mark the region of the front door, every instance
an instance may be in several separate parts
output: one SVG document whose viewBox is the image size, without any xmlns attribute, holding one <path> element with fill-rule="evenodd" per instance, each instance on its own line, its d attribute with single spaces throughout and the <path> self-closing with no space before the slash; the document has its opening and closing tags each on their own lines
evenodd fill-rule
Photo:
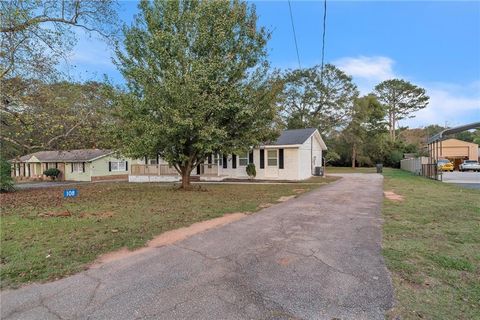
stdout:
<svg viewBox="0 0 480 320">
<path fill-rule="evenodd" d="M 57 163 L 56 166 L 59 171 L 60 171 L 60 175 L 58 176 L 57 180 L 64 181 L 65 179 L 65 163 Z"/>
<path fill-rule="evenodd" d="M 265 177 L 270 178 L 277 178 L 279 173 L 278 164 L 278 150 L 276 149 L 268 149 L 266 150 L 267 156 L 267 161 L 266 166 Z"/>
</svg>

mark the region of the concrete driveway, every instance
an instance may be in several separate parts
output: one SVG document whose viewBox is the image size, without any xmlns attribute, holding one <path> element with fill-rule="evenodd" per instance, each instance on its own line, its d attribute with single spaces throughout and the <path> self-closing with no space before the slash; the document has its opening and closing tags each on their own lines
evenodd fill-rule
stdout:
<svg viewBox="0 0 480 320">
<path fill-rule="evenodd" d="M 350 174 L 341 180 L 284 203 L 265 209 L 260 212 L 224 226 L 201 233 L 174 244 L 155 248 L 148 252 L 113 262 L 52 283 L 30 285 L 17 290 L 1 292 L 1 319 L 329 319 L 384 319 L 384 313 L 393 306 L 393 291 L 389 275 L 381 255 L 381 221 L 380 213 L 383 196 L 383 177 L 376 174 Z"/>
<path fill-rule="evenodd" d="M 442 180 L 443 182 L 456 184 L 463 187 L 476 189 L 480 189 L 480 172 L 471 172 L 473 171 L 465 172 L 460 172 L 454 171 L 456 172 L 444 172 L 442 175 Z"/>
</svg>

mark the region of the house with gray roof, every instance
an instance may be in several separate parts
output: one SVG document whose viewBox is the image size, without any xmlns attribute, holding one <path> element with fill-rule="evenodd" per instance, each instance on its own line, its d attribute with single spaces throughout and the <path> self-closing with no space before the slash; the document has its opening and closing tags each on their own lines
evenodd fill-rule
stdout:
<svg viewBox="0 0 480 320">
<path fill-rule="evenodd" d="M 129 159 L 120 156 L 112 150 L 98 149 L 81 149 L 79 150 L 55 151 L 41 151 L 26 155 L 10 161 L 12 165 L 12 176 L 18 180 L 39 180 L 48 179 L 43 175 L 44 171 L 50 168 L 57 168 L 60 172 L 59 180 L 74 181 L 93 181 L 113 179 L 128 179 L 129 165 Z"/>
<path fill-rule="evenodd" d="M 308 179 L 314 175 L 316 167 L 323 167 L 323 151 L 328 149 L 316 128 L 307 128 L 306 129 L 284 130 L 276 140 L 251 149 L 247 152 L 235 154 L 218 154 L 210 156 L 192 172 L 192 176 L 204 181 L 219 181 L 227 179 L 249 179 L 246 169 L 247 165 L 251 163 L 255 165 L 256 173 L 255 179 L 264 180 L 285 180 L 296 181 Z M 144 164 L 133 164 L 131 170 L 129 181 L 140 182 L 180 181 L 180 177 L 173 168 L 157 156 L 157 159 L 146 159 Z"/>
</svg>

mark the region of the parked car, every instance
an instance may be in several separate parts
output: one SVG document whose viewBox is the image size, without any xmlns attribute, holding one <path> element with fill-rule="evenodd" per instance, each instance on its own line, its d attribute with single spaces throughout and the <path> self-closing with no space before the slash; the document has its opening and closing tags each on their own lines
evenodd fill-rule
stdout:
<svg viewBox="0 0 480 320">
<path fill-rule="evenodd" d="M 453 172 L 454 168 L 454 166 L 449 160 L 445 159 L 441 159 L 437 161 L 437 166 L 440 171 L 448 171 Z"/>
<path fill-rule="evenodd" d="M 480 172 L 480 165 L 478 161 L 474 160 L 464 160 L 463 163 L 460 164 L 459 169 L 461 171 L 476 171 Z"/>
</svg>

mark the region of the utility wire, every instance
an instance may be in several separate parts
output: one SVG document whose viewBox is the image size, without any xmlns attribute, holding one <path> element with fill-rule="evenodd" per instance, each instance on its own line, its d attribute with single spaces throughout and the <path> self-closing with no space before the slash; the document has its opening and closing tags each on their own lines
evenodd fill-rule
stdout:
<svg viewBox="0 0 480 320">
<path fill-rule="evenodd" d="M 325 50 L 325 43 L 326 31 L 326 27 L 327 7 L 327 0 L 324 0 L 324 6 L 323 25 L 322 45 L 321 70 L 321 83 L 323 83 L 324 66 Z"/>
<path fill-rule="evenodd" d="M 301 69 L 301 65 L 299 53 L 297 41 L 295 29 L 293 17 L 292 11 L 291 4 L 290 0 L 288 0 L 289 9 L 291 22 L 294 38 L 294 40 L 296 51 L 299 68 L 300 69 Z"/>
</svg>

